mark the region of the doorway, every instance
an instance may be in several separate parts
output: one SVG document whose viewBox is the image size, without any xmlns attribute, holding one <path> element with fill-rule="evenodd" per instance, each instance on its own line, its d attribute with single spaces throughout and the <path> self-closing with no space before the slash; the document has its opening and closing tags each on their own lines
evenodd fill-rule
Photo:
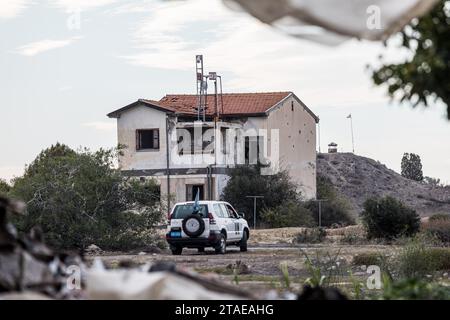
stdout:
<svg viewBox="0 0 450 320">
<path fill-rule="evenodd" d="M 186 201 L 195 201 L 195 199 L 198 191 L 199 195 L 199 200 L 204 200 L 204 185 L 186 185 Z"/>
</svg>

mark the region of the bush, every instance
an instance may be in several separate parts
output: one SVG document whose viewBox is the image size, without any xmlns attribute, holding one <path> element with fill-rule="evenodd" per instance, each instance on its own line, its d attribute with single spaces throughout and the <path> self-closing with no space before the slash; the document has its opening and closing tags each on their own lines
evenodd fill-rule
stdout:
<svg viewBox="0 0 450 320">
<path fill-rule="evenodd" d="M 300 204 L 299 202 L 289 201 L 288 203 L 284 204 L 273 209 L 262 209 L 261 219 L 264 226 L 268 228 L 297 227 L 311 227 L 315 225 L 315 223 L 311 212 Z"/>
<path fill-rule="evenodd" d="M 436 284 L 416 279 L 407 279 L 393 283 L 390 281 L 385 281 L 384 286 L 383 294 L 382 298 L 386 300 L 450 300 L 450 288 Z"/>
<path fill-rule="evenodd" d="M 437 271 L 450 270 L 450 249 L 446 248 L 433 248 L 427 247 L 421 237 L 416 237 L 406 244 L 399 254 L 396 260 L 396 268 L 398 275 L 402 278 L 424 278 L 427 276 L 431 276 Z"/>
<path fill-rule="evenodd" d="M 306 228 L 300 232 L 296 237 L 294 240 L 295 243 L 320 243 L 324 241 L 326 237 L 327 234 L 325 229 L 323 228 Z"/>
<path fill-rule="evenodd" d="M 416 211 L 407 207 L 401 202 L 391 197 L 387 197 L 380 199 L 368 199 L 364 204 L 364 210 L 361 215 L 364 227 L 366 228 L 368 238 L 381 238 L 391 240 L 398 237 L 405 236 L 412 236 L 419 231 L 420 225 L 420 218 Z"/>
<path fill-rule="evenodd" d="M 338 194 L 331 181 L 324 176 L 318 175 L 317 178 L 317 199 L 327 199 L 327 201 L 321 203 L 321 211 L 322 213 L 321 218 L 322 226 L 329 227 L 336 225 L 345 226 L 355 224 L 355 220 L 350 213 L 350 207 L 348 201 L 343 196 Z M 317 222 L 317 219 L 319 210 L 317 201 L 308 201 L 305 206 L 313 213 Z"/>
<path fill-rule="evenodd" d="M 106 250 L 126 250 L 137 247 L 146 246 L 154 242 L 156 237 L 153 227 L 161 218 L 159 187 L 153 180 L 142 182 L 131 179 L 124 179 L 119 170 L 113 168 L 118 150 L 102 150 L 95 152 L 84 150 L 76 152 L 62 145 L 56 145 L 42 152 L 26 170 L 24 176 L 15 180 L 10 194 L 28 203 L 26 214 L 15 221 L 20 231 L 27 231 L 36 225 L 40 226 L 44 232 L 47 242 L 54 247 L 64 249 L 85 248 L 91 244 L 95 244 Z"/>
<path fill-rule="evenodd" d="M 428 275 L 436 270 L 436 267 L 427 249 L 423 243 L 417 239 L 413 239 L 410 243 L 403 247 L 397 258 L 395 269 L 396 269 L 399 277 L 402 278 L 424 278 Z"/>
<path fill-rule="evenodd" d="M 450 243 L 450 219 L 444 218 L 446 219 L 438 218 L 431 219 L 431 217 L 429 221 L 422 224 L 422 229 L 425 233 L 435 237 L 440 241 L 444 243 Z"/>
</svg>

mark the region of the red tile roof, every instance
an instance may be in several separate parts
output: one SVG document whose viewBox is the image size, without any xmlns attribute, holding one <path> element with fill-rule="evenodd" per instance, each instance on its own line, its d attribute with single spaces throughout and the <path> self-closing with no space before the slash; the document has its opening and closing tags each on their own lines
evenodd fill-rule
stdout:
<svg viewBox="0 0 450 320">
<path fill-rule="evenodd" d="M 267 93 L 231 93 L 222 95 L 223 103 L 223 110 L 219 101 L 220 114 L 224 116 L 263 116 L 273 107 L 293 93 L 291 92 L 271 92 Z M 108 117 L 116 118 L 129 109 L 143 104 L 148 107 L 157 109 L 166 112 L 192 116 L 197 114 L 197 96 L 184 94 L 168 94 L 159 101 L 142 99 L 115 111 L 109 114 Z M 208 95 L 207 100 L 207 115 L 213 115 L 215 111 L 214 95 Z M 310 113 L 317 123 L 320 119 L 309 109 L 304 105 L 305 110 Z"/>
<path fill-rule="evenodd" d="M 223 110 L 219 110 L 222 115 L 239 115 L 262 114 L 268 111 L 272 107 L 291 94 L 291 92 L 273 92 L 269 93 L 237 93 L 223 94 Z M 174 95 L 170 94 L 162 98 L 158 103 L 159 106 L 165 107 L 174 110 L 178 113 L 185 114 L 197 114 L 197 95 Z M 214 95 L 208 95 L 207 100 L 207 105 L 206 114 L 211 115 L 215 113 L 215 99 Z M 219 96 L 219 109 L 221 109 L 220 98 Z"/>
</svg>

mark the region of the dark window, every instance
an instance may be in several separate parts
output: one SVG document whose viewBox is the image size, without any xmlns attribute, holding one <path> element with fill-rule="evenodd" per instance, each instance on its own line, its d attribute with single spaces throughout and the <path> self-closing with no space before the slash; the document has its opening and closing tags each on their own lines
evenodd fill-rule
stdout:
<svg viewBox="0 0 450 320">
<path fill-rule="evenodd" d="M 172 218 L 175 219 L 183 219 L 190 215 L 194 212 L 194 204 L 185 204 L 181 205 L 177 205 L 174 210 L 173 213 Z M 199 214 L 205 219 L 208 215 L 208 210 L 207 205 L 200 205 L 200 210 Z"/>
<path fill-rule="evenodd" d="M 159 148 L 159 129 L 144 129 L 140 130 L 137 130 L 136 135 L 136 149 L 139 150 L 158 150 Z"/>
<path fill-rule="evenodd" d="M 195 201 L 195 199 L 198 192 L 199 194 L 199 200 L 204 200 L 204 185 L 186 185 L 186 201 Z"/>
<path fill-rule="evenodd" d="M 250 165 L 259 164 L 265 164 L 264 155 L 264 136 L 246 136 L 244 141 L 244 145 L 245 163 L 247 165 L 252 164 Z"/>
<path fill-rule="evenodd" d="M 228 209 L 229 217 L 233 218 L 237 218 L 238 216 L 237 214 L 231 206 L 227 205 L 226 204 L 227 211 Z"/>
</svg>

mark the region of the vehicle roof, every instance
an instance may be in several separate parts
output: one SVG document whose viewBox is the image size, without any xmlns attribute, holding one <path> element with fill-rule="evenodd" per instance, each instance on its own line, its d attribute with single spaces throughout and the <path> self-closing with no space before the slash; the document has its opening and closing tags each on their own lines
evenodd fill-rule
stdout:
<svg viewBox="0 0 450 320">
<path fill-rule="evenodd" d="M 224 203 L 229 204 L 228 202 L 222 201 L 215 201 L 207 200 L 203 200 L 198 202 L 200 203 L 198 204 L 203 205 L 211 204 Z M 195 204 L 195 201 L 189 201 L 187 202 L 180 202 L 175 204 L 175 206 L 178 205 Z"/>
</svg>

